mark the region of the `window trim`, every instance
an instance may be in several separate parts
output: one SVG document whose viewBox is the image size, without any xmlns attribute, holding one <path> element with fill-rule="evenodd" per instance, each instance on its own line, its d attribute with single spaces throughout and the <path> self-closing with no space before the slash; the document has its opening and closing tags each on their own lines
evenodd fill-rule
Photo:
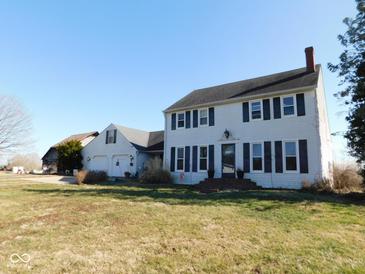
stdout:
<svg viewBox="0 0 365 274">
<path fill-rule="evenodd" d="M 286 94 L 288 95 L 284 95 L 280 96 L 281 104 L 281 117 L 283 118 L 288 117 L 292 117 L 297 116 L 296 99 L 296 95 L 294 94 Z M 293 103 L 294 113 L 289 115 L 284 115 L 284 98 L 288 98 L 286 97 L 293 97 Z"/>
<path fill-rule="evenodd" d="M 204 144 L 200 145 L 198 145 L 198 172 L 207 172 L 209 169 L 209 146 Z M 200 165 L 200 159 L 201 161 L 200 152 L 200 148 L 202 147 L 206 147 L 207 151 L 206 163 L 207 169 L 205 170 L 201 170 Z"/>
<path fill-rule="evenodd" d="M 186 116 L 185 112 L 179 112 L 175 115 L 177 115 L 176 120 L 176 128 L 179 129 L 185 128 L 186 124 Z M 184 118 L 183 117 L 184 125 L 180 127 L 179 124 L 179 115 L 182 114 L 183 114 Z"/>
<path fill-rule="evenodd" d="M 257 99 L 259 100 L 253 100 L 249 101 L 249 113 L 250 121 L 259 121 L 263 120 L 263 100 L 261 99 Z M 253 119 L 252 114 L 252 104 L 254 103 L 258 103 L 256 102 L 260 102 L 260 118 L 257 118 Z"/>
<path fill-rule="evenodd" d="M 184 172 L 185 170 L 185 147 L 183 146 L 180 146 L 176 147 L 176 153 L 175 151 L 176 155 L 175 160 L 176 171 L 180 172 Z M 182 169 L 178 169 L 178 160 L 181 159 L 183 160 L 183 165 Z M 182 158 L 178 158 L 178 151 L 179 149 L 183 149 L 183 156 Z"/>
<path fill-rule="evenodd" d="M 251 153 L 250 157 L 251 171 L 253 173 L 264 173 L 264 143 L 262 142 L 254 142 L 250 144 Z M 254 170 L 253 163 L 253 159 L 259 157 L 254 157 L 253 152 L 253 146 L 255 145 L 261 145 L 261 163 L 262 169 L 260 170 Z"/>
<path fill-rule="evenodd" d="M 283 158 L 283 169 L 284 173 L 299 173 L 299 147 L 298 140 L 286 139 L 287 140 L 282 140 L 283 148 L 283 154 L 282 152 Z M 285 144 L 290 142 L 291 143 L 295 143 L 296 155 L 296 170 L 287 170 L 286 163 L 286 148 Z"/>
<path fill-rule="evenodd" d="M 198 126 L 201 127 L 205 127 L 209 126 L 209 108 L 200 108 L 202 109 L 198 109 Z M 201 120 L 200 111 L 203 111 L 201 110 L 206 110 L 207 114 L 206 119 L 207 117 L 207 123 L 205 124 L 201 124 Z"/>
</svg>

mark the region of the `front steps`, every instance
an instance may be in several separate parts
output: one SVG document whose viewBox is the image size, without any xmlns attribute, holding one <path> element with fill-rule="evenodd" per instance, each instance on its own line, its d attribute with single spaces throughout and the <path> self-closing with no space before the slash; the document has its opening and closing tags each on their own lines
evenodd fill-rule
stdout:
<svg viewBox="0 0 365 274">
<path fill-rule="evenodd" d="M 257 186 L 254 182 L 249 179 L 224 178 L 214 178 L 210 179 L 208 178 L 196 185 L 196 187 L 199 191 L 203 193 L 207 193 L 218 192 L 222 190 L 254 190 L 261 189 L 261 187 Z"/>
</svg>

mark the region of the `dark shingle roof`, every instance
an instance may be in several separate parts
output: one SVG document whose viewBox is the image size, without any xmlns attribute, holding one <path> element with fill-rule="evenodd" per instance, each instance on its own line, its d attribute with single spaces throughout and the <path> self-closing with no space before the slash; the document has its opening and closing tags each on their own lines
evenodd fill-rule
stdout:
<svg viewBox="0 0 365 274">
<path fill-rule="evenodd" d="M 161 145 L 163 149 L 164 135 L 164 131 L 159 131 L 149 132 L 141 130 L 125 127 L 120 125 L 114 124 L 115 127 L 123 134 L 125 138 L 139 150 L 160 150 Z"/>
<path fill-rule="evenodd" d="M 307 72 L 305 67 L 302 68 L 260 77 L 236 82 L 195 90 L 166 109 L 165 111 L 170 111 L 176 109 L 186 108 L 237 98 L 242 97 L 268 94 L 274 92 L 287 90 L 306 87 L 314 86 L 318 83 L 319 72 L 321 68 L 321 65 L 316 65 L 316 72 Z"/>
<path fill-rule="evenodd" d="M 150 134 L 148 142 L 148 147 L 149 147 L 153 146 L 162 142 L 164 142 L 164 131 L 156 131 L 154 132 L 150 132 Z"/>
<path fill-rule="evenodd" d="M 72 135 L 64 139 L 60 142 L 52 146 L 52 147 L 56 147 L 61 144 L 65 143 L 72 140 L 73 141 L 80 141 L 80 142 L 87 138 L 91 136 L 95 136 L 95 137 L 99 135 L 100 134 L 96 131 L 94 131 L 92 132 L 84 133 Z"/>
</svg>

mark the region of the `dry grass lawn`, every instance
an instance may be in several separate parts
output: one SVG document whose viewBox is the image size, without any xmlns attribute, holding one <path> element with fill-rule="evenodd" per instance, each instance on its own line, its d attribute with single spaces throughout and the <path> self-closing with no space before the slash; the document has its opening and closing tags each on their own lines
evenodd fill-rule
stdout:
<svg viewBox="0 0 365 274">
<path fill-rule="evenodd" d="M 365 204 L 342 198 L 289 191 L 275 191 L 225 192 L 206 195 L 182 188 L 135 186 L 87 186 L 44 184 L 20 180 L 15 176 L 1 176 L 0 177 L 0 273 L 283 273 L 365 273 Z M 11 262 L 9 258 L 14 253 L 30 255 L 31 260 L 28 264 Z"/>
</svg>

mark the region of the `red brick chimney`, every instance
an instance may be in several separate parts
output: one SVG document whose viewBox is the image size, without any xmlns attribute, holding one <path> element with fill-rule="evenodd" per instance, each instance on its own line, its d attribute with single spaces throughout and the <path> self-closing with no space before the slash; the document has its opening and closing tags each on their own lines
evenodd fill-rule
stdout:
<svg viewBox="0 0 365 274">
<path fill-rule="evenodd" d="M 307 72 L 315 72 L 315 67 L 314 52 L 314 48 L 312 47 L 307 47 L 306 49 L 305 47 L 306 60 L 306 64 Z"/>
</svg>

